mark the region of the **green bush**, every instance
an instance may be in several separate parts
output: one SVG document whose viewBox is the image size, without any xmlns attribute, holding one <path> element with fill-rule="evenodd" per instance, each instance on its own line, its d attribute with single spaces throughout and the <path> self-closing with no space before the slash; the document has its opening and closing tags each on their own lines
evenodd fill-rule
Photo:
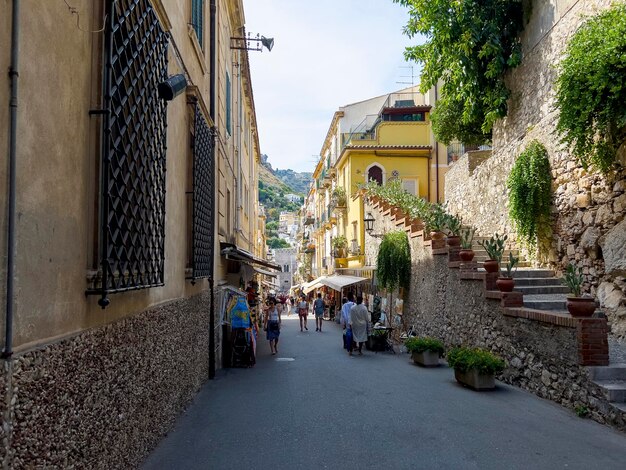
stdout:
<svg viewBox="0 0 626 470">
<path fill-rule="evenodd" d="M 498 373 L 504 370 L 505 366 L 505 362 L 500 358 L 489 351 L 478 348 L 456 347 L 449 351 L 447 355 L 447 361 L 449 366 L 460 372 L 464 373 L 472 369 L 477 369 L 480 374 L 488 375 Z"/>
<path fill-rule="evenodd" d="M 408 351 L 411 352 L 421 353 L 425 351 L 431 351 L 437 353 L 441 356 L 444 351 L 444 347 L 443 343 L 439 340 L 433 338 L 427 337 L 412 337 L 405 340 L 405 345 Z"/>
<path fill-rule="evenodd" d="M 509 190 L 509 216 L 514 223 L 519 237 L 530 245 L 535 245 L 537 236 L 549 234 L 549 227 L 552 198 L 551 188 L 552 180 L 551 170 L 547 150 L 542 144 L 535 140 L 531 142 L 528 146 L 518 157 L 507 179 L 507 186 Z"/>
<path fill-rule="evenodd" d="M 590 19 L 574 34 L 567 48 L 556 82 L 556 107 L 560 111 L 556 131 L 561 137 L 562 142 L 570 146 L 574 155 L 583 167 L 594 166 L 604 173 L 613 169 L 619 147 L 626 139 L 626 5 L 617 5 Z"/>
<path fill-rule="evenodd" d="M 379 286 L 384 289 L 394 290 L 398 287 L 408 288 L 410 284 L 411 268 L 411 257 L 410 248 L 407 235 L 405 231 L 397 231 L 385 234 L 380 245 L 377 260 L 377 278 Z"/>
</svg>

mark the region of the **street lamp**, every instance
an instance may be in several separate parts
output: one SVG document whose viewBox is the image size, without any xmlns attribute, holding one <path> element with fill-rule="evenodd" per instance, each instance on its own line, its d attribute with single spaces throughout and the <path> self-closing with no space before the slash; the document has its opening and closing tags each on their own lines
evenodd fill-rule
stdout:
<svg viewBox="0 0 626 470">
<path fill-rule="evenodd" d="M 371 212 L 367 212 L 367 213 L 363 221 L 365 225 L 365 229 L 369 235 L 373 230 L 373 225 L 375 220 Z"/>
<path fill-rule="evenodd" d="M 365 227 L 365 229 L 369 236 L 373 237 L 374 238 L 379 238 L 384 236 L 384 234 L 377 234 L 373 233 L 373 231 L 375 219 L 372 213 L 368 211 L 365 216 L 363 220 Z"/>
</svg>

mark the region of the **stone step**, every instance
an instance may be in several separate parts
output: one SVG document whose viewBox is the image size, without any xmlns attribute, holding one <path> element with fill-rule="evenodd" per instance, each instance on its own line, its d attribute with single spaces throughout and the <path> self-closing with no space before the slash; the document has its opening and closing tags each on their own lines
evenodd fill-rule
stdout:
<svg viewBox="0 0 626 470">
<path fill-rule="evenodd" d="M 527 295 L 524 295 L 524 307 L 541 310 L 560 311 L 567 311 L 566 302 L 566 294 L 531 294 Z"/>
<path fill-rule="evenodd" d="M 626 381 L 626 363 L 617 363 L 615 364 L 611 364 L 608 366 L 601 366 L 589 367 L 590 378 L 595 381 L 612 381 L 617 380 Z"/>
<path fill-rule="evenodd" d="M 611 402 L 622 403 L 626 403 L 626 380 L 614 380 L 610 381 L 595 381 L 596 384 L 602 388 L 605 395 L 607 399 Z"/>
<path fill-rule="evenodd" d="M 567 294 L 570 292 L 568 287 L 563 285 L 518 285 L 516 280 L 515 289 L 516 290 L 521 292 L 525 295 L 540 294 Z"/>
<path fill-rule="evenodd" d="M 533 278 L 519 277 L 515 276 L 515 285 L 518 286 L 563 286 L 562 278 L 551 277 L 539 278 L 535 277 Z"/>
<path fill-rule="evenodd" d="M 536 268 L 530 268 L 528 269 L 518 269 L 513 273 L 513 277 L 517 279 L 518 278 L 554 278 L 554 271 L 546 269 Z"/>
<path fill-rule="evenodd" d="M 626 413 L 626 403 L 623 403 L 613 402 L 609 404 L 616 408 L 625 413 Z"/>
</svg>

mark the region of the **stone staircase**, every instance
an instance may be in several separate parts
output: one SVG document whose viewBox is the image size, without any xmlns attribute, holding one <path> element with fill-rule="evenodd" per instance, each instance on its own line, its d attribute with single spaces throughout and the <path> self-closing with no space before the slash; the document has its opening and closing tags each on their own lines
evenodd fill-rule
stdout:
<svg viewBox="0 0 626 470">
<path fill-rule="evenodd" d="M 554 271 L 540 268 L 531 268 L 530 263 L 521 260 L 513 274 L 515 281 L 515 290 L 524 293 L 523 301 L 525 308 L 548 311 L 567 314 L 566 300 L 569 293 L 568 287 L 564 285 L 562 278 L 556 277 Z M 626 413 L 626 363 L 621 355 L 615 354 L 616 358 L 619 362 L 614 362 L 612 356 L 609 366 L 601 366 L 589 367 L 590 379 L 601 388 L 605 396 L 611 405 Z M 475 239 L 473 249 L 476 253 L 475 260 L 481 264 L 487 257 L 486 252 Z M 503 264 L 508 257 L 508 253 L 512 252 L 514 256 L 519 256 L 518 249 L 506 250 L 503 256 Z M 610 344 L 610 348 L 616 348 L 616 344 Z"/>
<path fill-rule="evenodd" d="M 618 363 L 603 367 L 590 367 L 589 370 L 591 380 L 602 388 L 603 392 L 610 404 L 621 411 L 626 412 L 626 364 L 622 363 Z"/>
</svg>

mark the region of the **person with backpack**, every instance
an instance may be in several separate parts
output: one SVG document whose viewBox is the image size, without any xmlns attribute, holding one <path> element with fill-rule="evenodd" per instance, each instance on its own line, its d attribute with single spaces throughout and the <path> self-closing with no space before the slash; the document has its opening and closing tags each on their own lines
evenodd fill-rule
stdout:
<svg viewBox="0 0 626 470">
<path fill-rule="evenodd" d="M 317 299 L 314 301 L 313 308 L 315 316 L 316 326 L 316 331 L 322 332 L 322 325 L 324 312 L 325 308 L 325 304 L 322 298 L 322 293 L 317 293 Z"/>
</svg>

